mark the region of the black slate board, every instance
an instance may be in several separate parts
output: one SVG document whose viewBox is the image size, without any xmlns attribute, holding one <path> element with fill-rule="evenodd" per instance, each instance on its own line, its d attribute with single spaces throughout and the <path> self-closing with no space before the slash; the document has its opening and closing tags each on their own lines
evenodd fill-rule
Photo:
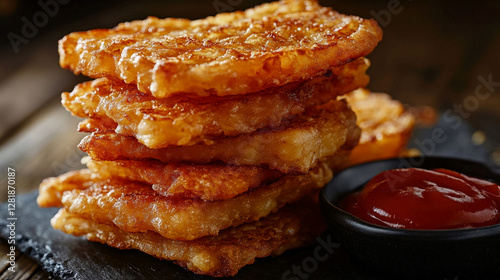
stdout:
<svg viewBox="0 0 500 280">
<path fill-rule="evenodd" d="M 180 279 L 214 279 L 212 278 L 193 274 L 168 261 L 162 261 L 135 250 L 120 250 L 62 233 L 51 228 L 49 221 L 58 209 L 40 209 L 36 203 L 37 191 L 17 197 L 16 214 L 16 247 L 40 263 L 42 267 L 57 279 Z M 331 253 L 326 260 L 326 249 L 320 245 L 330 239 L 328 232 L 321 237 L 323 241 L 308 247 L 287 252 L 276 258 L 266 258 L 257 260 L 255 264 L 243 268 L 233 279 L 287 279 L 291 280 L 306 279 L 408 279 L 410 276 L 398 276 L 371 268 L 354 259 L 340 247 L 334 246 L 330 248 Z M 424 129 L 417 129 L 409 145 L 415 147 L 423 143 L 431 143 L 427 139 L 432 139 L 433 129 L 442 129 L 447 137 L 446 141 L 435 145 L 431 154 L 436 155 L 466 158 L 489 163 L 488 151 L 482 146 L 474 145 L 471 141 L 472 129 L 466 124 L 452 128 L 441 118 L 435 127 Z M 4 202 L 0 207 L 1 216 L 0 221 L 0 237 L 6 240 L 9 234 L 8 223 L 6 219 L 7 206 Z M 479 279 L 500 279 L 500 264 L 497 270 L 481 275 Z M 441 279 L 469 279 L 478 273 L 472 271 L 470 275 L 450 275 L 437 277 Z M 314 253 L 319 250 L 320 256 Z"/>
<path fill-rule="evenodd" d="M 162 261 L 135 250 L 120 250 L 62 233 L 51 228 L 49 221 L 58 209 L 40 209 L 36 204 L 36 197 L 39 193 L 35 191 L 18 197 L 16 215 L 18 219 L 16 223 L 16 246 L 23 252 L 29 255 L 40 263 L 44 269 L 58 279 L 163 279 L 212 279 L 214 278 L 192 274 L 169 261 Z M 234 279 L 282 279 L 283 274 L 290 270 L 287 279 L 297 279 L 298 275 L 310 275 L 309 279 L 327 279 L 332 275 L 345 279 L 353 276 L 357 279 L 384 279 L 381 273 L 380 277 L 373 278 L 373 271 L 350 257 L 337 244 L 332 248 L 333 252 L 326 261 L 312 261 L 315 247 L 321 246 L 319 243 L 310 247 L 291 251 L 279 257 L 258 260 L 255 264 L 243 268 Z M 8 221 L 0 218 L 1 231 L 0 236 L 5 239 L 9 233 L 7 226 Z M 300 266 L 306 260 L 306 266 L 296 276 L 293 271 L 293 265 Z M 7 213 L 7 206 L 3 203 L 0 207 L 0 213 Z M 331 240 L 327 232 L 322 238 L 326 242 Z M 327 251 L 322 247 L 320 253 L 323 258 Z M 313 269 L 316 262 L 318 267 Z"/>
</svg>

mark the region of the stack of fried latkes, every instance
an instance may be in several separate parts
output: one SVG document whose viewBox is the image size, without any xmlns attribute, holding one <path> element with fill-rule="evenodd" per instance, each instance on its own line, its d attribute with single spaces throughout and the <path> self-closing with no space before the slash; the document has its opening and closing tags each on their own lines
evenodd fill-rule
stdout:
<svg viewBox="0 0 500 280">
<path fill-rule="evenodd" d="M 77 85 L 73 91 L 62 95 L 62 104 L 74 115 L 85 118 L 79 125 L 79 131 L 90 132 L 78 146 L 90 156 L 83 160 L 88 168 L 45 180 L 40 187 L 39 205 L 45 207 L 63 207 L 51 222 L 54 228 L 122 249 L 137 249 L 159 258 L 170 260 L 196 273 L 218 276 L 234 275 L 242 267 L 262 257 L 281 254 L 286 250 L 310 244 L 325 228 L 315 200 L 318 190 L 332 178 L 332 171 L 346 165 L 350 151 L 358 144 L 361 132 L 355 114 L 346 100 L 340 96 L 368 84 L 368 76 L 364 73 L 370 64 L 365 57 L 381 39 L 381 30 L 374 21 L 343 15 L 310 1 L 295 0 L 269 3 L 241 12 L 222 14 L 197 21 L 152 18 L 119 24 L 115 29 L 72 33 L 61 39 L 59 47 L 61 66 L 97 79 Z M 384 95 L 349 93 L 351 106 L 370 104 L 380 110 L 388 101 Z M 404 119 L 402 112 L 396 113 L 399 125 L 398 134 L 410 132 L 412 121 Z M 382 116 L 380 124 L 387 123 Z"/>
</svg>

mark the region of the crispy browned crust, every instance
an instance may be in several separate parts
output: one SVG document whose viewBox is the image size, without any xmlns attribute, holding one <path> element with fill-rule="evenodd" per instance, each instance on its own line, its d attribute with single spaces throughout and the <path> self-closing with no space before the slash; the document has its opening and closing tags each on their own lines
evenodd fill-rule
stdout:
<svg viewBox="0 0 500 280">
<path fill-rule="evenodd" d="M 281 172 L 267 169 L 255 166 L 235 166 L 219 164 L 199 165 L 186 163 L 172 164 L 167 164 L 154 160 L 130 161 L 99 161 L 89 160 L 87 167 L 91 169 L 94 173 L 104 178 L 122 178 L 127 180 L 138 181 L 150 184 L 155 191 L 161 195 L 171 197 L 196 198 L 207 200 L 220 200 L 232 198 L 240 194 L 271 182 L 275 181 L 283 175 Z"/>
<path fill-rule="evenodd" d="M 178 240 L 191 240 L 210 235 L 216 235 L 219 231 L 229 227 L 255 221 L 276 211 L 282 207 L 316 191 L 328 182 L 333 176 L 330 168 L 325 163 L 321 163 L 306 175 L 290 175 L 282 177 L 276 182 L 239 195 L 233 198 L 219 201 L 206 201 L 198 199 L 170 198 L 159 194 L 152 189 L 150 185 L 137 182 L 93 177 L 85 171 L 80 174 L 76 173 L 70 184 L 58 185 L 61 180 L 53 179 L 53 185 L 47 184 L 44 188 L 40 188 L 40 197 L 54 196 L 50 199 L 38 200 L 42 201 L 54 202 L 58 197 L 62 197 L 58 203 L 50 204 L 39 204 L 43 206 L 63 206 L 70 213 L 94 220 L 100 223 L 113 224 L 125 231 L 132 232 L 141 232 L 154 231 L 167 238 Z"/>
<path fill-rule="evenodd" d="M 127 83 L 137 84 L 139 90 L 160 98 L 178 94 L 195 94 L 201 96 L 216 95 L 221 96 L 243 94 L 323 75 L 327 69 L 341 65 L 370 53 L 382 38 L 382 32 L 375 20 L 367 20 L 354 16 L 343 15 L 312 0 L 284 0 L 261 5 L 243 12 L 225 13 L 195 21 L 183 19 L 161 19 L 150 17 L 145 20 L 123 23 L 112 29 L 99 29 L 68 34 L 59 43 L 60 63 L 62 67 L 93 77 L 113 77 L 121 79 Z"/>
<path fill-rule="evenodd" d="M 106 117 L 102 118 L 91 118 L 83 120 L 78 124 L 78 131 L 81 132 L 91 133 L 92 132 L 103 133 L 107 133 L 115 131 L 117 127 L 117 124 L 112 120 Z"/>
<path fill-rule="evenodd" d="M 165 238 L 153 232 L 137 233 L 126 232 L 113 225 L 104 224 L 69 213 L 62 209 L 51 221 L 52 226 L 69 234 L 79 236 L 83 235 L 89 240 L 104 243 L 120 249 L 137 249 L 161 259 L 172 260 L 189 270 L 199 274 L 205 274 L 218 277 L 235 275 L 241 267 L 253 263 L 258 258 L 280 255 L 286 250 L 304 246 L 312 243 L 326 228 L 317 204 L 313 202 L 308 197 L 298 203 L 284 207 L 279 211 L 257 221 L 221 231 L 217 236 L 205 237 L 190 241 L 178 241 Z"/>
<path fill-rule="evenodd" d="M 55 207 L 62 206 L 61 201 L 63 193 L 66 191 L 80 188 L 81 189 L 85 189 L 91 186 L 94 183 L 91 179 L 95 177 L 92 171 L 88 169 L 82 169 L 84 170 L 71 171 L 57 177 L 53 177 L 43 180 L 39 187 L 39 194 L 37 198 L 37 202 L 39 206 L 44 207 Z"/>
<path fill-rule="evenodd" d="M 305 174 L 318 162 L 334 154 L 341 148 L 348 149 L 354 147 L 358 142 L 360 131 L 356 124 L 356 116 L 344 101 L 332 101 L 326 104 L 312 108 L 303 115 L 291 121 L 289 125 L 280 128 L 259 130 L 253 134 L 221 139 L 212 145 L 177 146 L 158 149 L 151 149 L 138 142 L 135 138 L 116 134 L 92 134 L 85 137 L 80 144 L 79 147 L 94 159 L 107 161 L 129 159 L 133 160 L 154 159 L 169 163 L 186 161 L 201 164 L 219 161 L 235 165 L 258 165 L 267 166 L 271 169 L 276 169 L 284 173 Z"/>
<path fill-rule="evenodd" d="M 399 101 L 391 99 L 389 95 L 381 93 L 371 93 L 365 89 L 358 89 L 344 96 L 357 116 L 357 123 L 361 130 L 361 137 L 358 145 L 351 151 L 349 163 L 350 165 L 369 161 L 396 157 L 402 153 L 405 148 L 410 137 L 415 123 L 415 119 L 410 113 L 406 112 L 404 107 Z"/>
<path fill-rule="evenodd" d="M 251 133 L 259 129 L 268 127 L 272 128 L 280 126 L 282 122 L 304 112 L 307 107 L 328 102 L 340 95 L 366 85 L 369 79 L 365 72 L 369 64 L 368 60 L 362 58 L 334 70 L 331 78 L 317 78 L 302 82 L 291 83 L 277 88 L 273 88 L 257 93 L 239 96 L 211 97 L 192 99 L 171 98 L 158 99 L 138 91 L 134 85 L 127 85 L 120 81 L 103 78 L 77 85 L 72 92 L 62 93 L 62 105 L 78 117 L 92 118 L 81 123 L 79 130 L 84 132 L 111 131 L 124 135 L 133 136 L 141 143 L 150 148 L 161 148 L 174 145 L 213 144 L 213 140 L 222 136 L 232 136 Z"/>
</svg>

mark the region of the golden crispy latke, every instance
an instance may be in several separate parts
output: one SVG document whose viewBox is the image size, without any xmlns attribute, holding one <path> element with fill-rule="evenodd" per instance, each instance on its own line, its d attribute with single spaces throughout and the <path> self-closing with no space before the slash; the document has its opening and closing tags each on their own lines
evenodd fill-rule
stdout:
<svg viewBox="0 0 500 280">
<path fill-rule="evenodd" d="M 404 149 L 409 139 L 415 123 L 414 117 L 410 113 L 406 112 L 404 107 L 399 101 L 391 99 L 389 95 L 381 93 L 371 93 L 365 89 L 358 89 L 342 97 L 346 99 L 357 116 L 357 123 L 361 130 L 361 137 L 358 144 L 351 152 L 349 164 L 356 164 L 373 160 L 397 157 Z"/>
<path fill-rule="evenodd" d="M 204 237 L 190 241 L 178 241 L 165 238 L 153 232 L 137 233 L 126 232 L 112 225 L 98 223 L 69 213 L 61 209 L 51 221 L 53 227 L 67 233 L 79 236 L 83 235 L 89 240 L 104 243 L 120 249 L 137 249 L 161 259 L 172 260 L 183 267 L 195 273 L 221 277 L 235 275 L 241 267 L 253 263 L 256 258 L 279 255 L 288 250 L 311 244 L 326 228 L 321 216 L 318 205 L 306 197 L 299 202 L 285 207 L 277 212 L 257 221 L 221 231 L 217 236 Z"/>
<path fill-rule="evenodd" d="M 95 132 L 91 129 L 107 129 L 123 135 L 133 136 L 141 143 L 150 148 L 161 148 L 173 145 L 213 144 L 213 139 L 222 136 L 233 136 L 250 133 L 262 128 L 280 126 L 283 119 L 288 119 L 303 112 L 309 106 L 325 103 L 339 95 L 366 85 L 369 79 L 365 72 L 369 64 L 368 60 L 362 58 L 334 70 L 332 78 L 317 78 L 302 82 L 291 83 L 278 88 L 273 88 L 257 93 L 240 96 L 210 97 L 183 100 L 179 98 L 158 99 L 138 91 L 134 85 L 129 85 L 117 80 L 103 78 L 77 85 L 71 93 L 66 92 L 62 94 L 62 104 L 76 116 L 98 119 L 103 125 L 96 124 L 97 120 L 83 122 L 80 126 L 80 131 Z M 94 122 L 93 126 L 88 124 Z"/>
<path fill-rule="evenodd" d="M 297 201 L 301 198 L 318 190 L 328 182 L 333 176 L 331 170 L 326 163 L 320 163 L 306 175 L 289 175 L 281 177 L 278 181 L 239 195 L 233 198 L 219 201 L 206 201 L 198 199 L 174 198 L 166 197 L 155 192 L 150 185 L 133 181 L 99 178 L 94 178 L 77 175 L 81 185 L 74 184 L 74 189 L 70 190 L 66 187 L 60 187 L 56 185 L 40 188 L 41 196 L 49 196 L 48 191 L 62 190 L 62 195 L 53 195 L 54 199 L 58 197 L 62 197 L 61 201 L 56 204 L 40 206 L 63 206 L 70 213 L 94 220 L 100 223 L 113 224 L 126 231 L 133 232 L 141 232 L 154 231 L 167 238 L 178 240 L 191 240 L 209 235 L 217 235 L 220 230 L 256 220 L 276 211 L 285 205 Z"/>
<path fill-rule="evenodd" d="M 264 165 L 285 173 L 305 174 L 318 162 L 334 154 L 341 148 L 347 149 L 352 148 L 358 143 L 360 131 L 356 123 L 356 116 L 344 101 L 332 101 L 326 104 L 309 108 L 305 114 L 292 120 L 289 125 L 275 129 L 263 129 L 252 134 L 220 139 L 211 145 L 176 146 L 158 149 L 151 149 L 141 144 L 133 137 L 116 134 L 92 134 L 85 137 L 79 146 L 82 150 L 86 152 L 95 160 L 131 160 L 156 159 L 168 163 L 185 161 L 200 164 L 204 164 L 217 161 L 222 161 L 228 164 L 239 165 Z"/>
<path fill-rule="evenodd" d="M 62 206 L 61 202 L 62 196 L 65 191 L 79 188 L 81 189 L 85 189 L 91 186 L 93 183 L 92 179 L 96 177 L 91 170 L 87 169 L 82 169 L 84 170 L 71 171 L 57 177 L 45 178 L 39 187 L 39 194 L 37 198 L 37 202 L 40 207 L 53 207 Z"/>
<path fill-rule="evenodd" d="M 108 118 L 90 118 L 88 119 L 82 120 L 78 125 L 78 131 L 81 132 L 85 132 L 89 133 L 93 132 L 102 133 L 107 133 L 115 131 L 117 127 L 117 124 L 112 120 Z"/>
<path fill-rule="evenodd" d="M 150 17 L 145 20 L 122 23 L 113 29 L 101 29 L 72 33 L 64 37 L 59 43 L 60 65 L 64 67 L 91 77 L 116 77 L 128 83 L 136 84 L 139 90 L 160 98 L 167 97 L 177 93 L 194 94 L 201 96 L 216 95 L 220 96 L 244 94 L 324 75 L 329 68 L 336 67 L 369 54 L 382 38 L 382 32 L 376 21 L 340 14 L 311 0 L 285 0 L 258 6 L 243 12 L 225 13 L 195 21 L 184 19 L 161 19 Z"/>
<path fill-rule="evenodd" d="M 164 196 L 172 196 L 188 198 L 199 198 L 205 200 L 219 200 L 228 199 L 245 192 L 274 181 L 284 175 L 280 172 L 255 166 L 235 166 L 219 164 L 201 165 L 186 163 L 177 163 L 167 164 L 154 160 L 130 161 L 99 161 L 89 160 L 86 166 L 99 176 L 105 178 L 120 178 L 147 183 L 152 185 L 153 190 Z"/>
</svg>

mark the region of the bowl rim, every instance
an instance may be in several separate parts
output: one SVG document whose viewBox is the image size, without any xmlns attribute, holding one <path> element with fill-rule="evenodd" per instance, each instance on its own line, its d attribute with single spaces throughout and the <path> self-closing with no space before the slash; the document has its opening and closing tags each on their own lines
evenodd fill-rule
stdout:
<svg viewBox="0 0 500 280">
<path fill-rule="evenodd" d="M 330 189 L 335 187 L 336 182 L 342 175 L 355 168 L 369 168 L 374 165 L 383 164 L 394 161 L 402 161 L 411 162 L 412 159 L 423 160 L 432 160 L 445 162 L 450 161 L 458 162 L 476 166 L 481 168 L 485 168 L 485 172 L 490 173 L 496 179 L 488 178 L 484 178 L 500 183 L 500 172 L 498 173 L 491 167 L 482 162 L 460 158 L 435 156 L 419 156 L 417 157 L 402 157 L 373 161 L 360 164 L 349 167 L 335 174 L 332 180 L 321 189 L 319 197 L 321 207 L 326 219 L 332 219 L 336 215 L 336 220 L 341 221 L 344 227 L 348 227 L 371 234 L 386 236 L 415 239 L 436 240 L 442 241 L 444 239 L 452 241 L 481 238 L 493 235 L 500 235 L 500 223 L 493 225 L 475 228 L 445 229 L 428 230 L 422 229 L 409 229 L 393 228 L 369 223 L 343 210 L 337 206 L 338 198 L 351 192 L 342 192 L 336 197 L 337 201 L 332 202 L 327 193 Z M 361 188 L 362 184 L 353 189 Z M 417 166 L 407 166 L 410 167 L 419 167 Z"/>
</svg>

